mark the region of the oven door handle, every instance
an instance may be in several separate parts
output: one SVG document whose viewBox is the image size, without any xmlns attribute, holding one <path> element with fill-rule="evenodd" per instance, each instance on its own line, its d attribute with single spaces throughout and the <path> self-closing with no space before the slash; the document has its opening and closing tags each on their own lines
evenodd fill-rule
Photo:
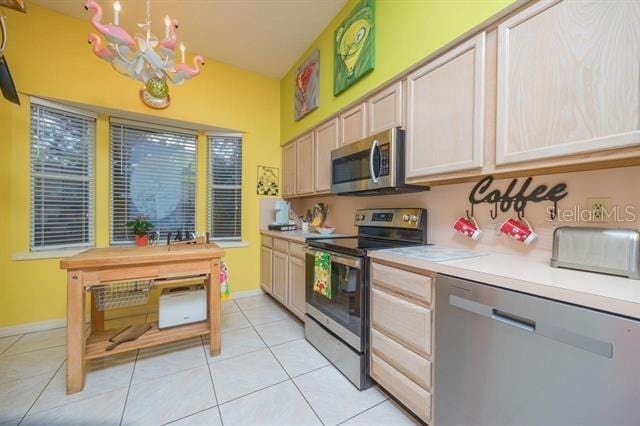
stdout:
<svg viewBox="0 0 640 426">
<path fill-rule="evenodd" d="M 378 150 L 378 147 L 379 143 L 377 139 L 374 139 L 374 140 L 371 147 L 369 160 L 370 158 L 370 170 L 372 181 L 377 184 L 379 180 L 379 176 L 377 176 L 375 172 L 374 159 L 374 153 L 377 148 Z"/>
<path fill-rule="evenodd" d="M 305 248 L 305 253 L 314 256 L 319 253 L 325 252 L 330 255 L 331 262 L 333 262 L 347 266 L 356 269 L 361 269 L 361 260 L 357 258 L 347 257 L 340 255 L 334 253 L 329 251 L 321 251 L 308 248 Z"/>
</svg>

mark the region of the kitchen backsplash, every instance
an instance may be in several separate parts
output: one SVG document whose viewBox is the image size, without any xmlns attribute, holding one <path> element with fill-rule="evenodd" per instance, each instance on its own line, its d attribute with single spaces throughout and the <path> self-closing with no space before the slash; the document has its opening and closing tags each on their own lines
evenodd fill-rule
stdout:
<svg viewBox="0 0 640 426">
<path fill-rule="evenodd" d="M 499 212 L 496 220 L 491 220 L 490 211 L 494 206 L 487 204 L 479 204 L 474 207 L 475 218 L 484 232 L 479 240 L 474 241 L 459 234 L 453 230 L 453 222 L 469 208 L 468 196 L 475 183 L 466 183 L 431 187 L 430 191 L 417 193 L 382 196 L 352 197 L 325 196 L 292 200 L 292 209 L 300 215 L 320 200 L 329 204 L 328 225 L 336 227 L 339 233 L 355 233 L 353 223 L 355 210 L 360 208 L 393 207 L 419 207 L 428 209 L 428 243 L 457 247 L 534 256 L 544 258 L 551 257 L 553 229 L 560 225 L 581 226 L 627 227 L 640 228 L 640 167 L 622 168 L 538 176 L 534 177 L 528 191 L 543 183 L 550 187 L 559 183 L 566 183 L 568 195 L 558 203 L 559 217 L 555 224 L 549 221 L 548 210 L 551 202 L 527 203 L 525 216 L 538 234 L 538 238 L 531 245 L 527 246 L 499 233 L 497 229 L 507 218 L 516 216 L 512 209 L 508 213 Z M 616 206 L 618 218 L 612 217 L 607 223 L 594 223 L 575 219 L 580 213 L 587 220 L 589 213 L 588 198 L 609 198 L 611 210 Z M 512 179 L 495 180 L 491 187 L 504 191 Z M 518 178 L 517 190 L 527 177 Z"/>
</svg>

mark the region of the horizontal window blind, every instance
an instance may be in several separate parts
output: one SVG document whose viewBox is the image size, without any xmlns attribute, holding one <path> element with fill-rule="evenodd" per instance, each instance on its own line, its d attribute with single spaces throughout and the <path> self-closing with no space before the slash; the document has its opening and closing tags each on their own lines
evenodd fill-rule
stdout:
<svg viewBox="0 0 640 426">
<path fill-rule="evenodd" d="M 111 121 L 111 224 L 110 239 L 112 244 L 132 243 L 134 236 L 127 228 L 126 223 L 138 216 L 144 216 L 154 224 L 154 231 L 159 231 L 161 241 L 165 241 L 167 233 L 179 231 L 187 232 L 195 230 L 196 166 L 196 151 L 197 135 L 164 129 Z"/>
<path fill-rule="evenodd" d="M 58 109 L 51 106 L 40 105 L 32 99 L 30 114 L 31 155 L 30 170 L 31 185 L 30 234 L 30 246 L 32 251 L 83 247 L 93 245 L 94 167 L 95 118 L 74 112 L 62 107 Z"/>
<path fill-rule="evenodd" d="M 242 156 L 242 137 L 212 135 L 208 137 L 209 153 L 209 191 L 208 202 L 209 230 L 213 240 L 240 240 L 241 236 Z"/>
</svg>

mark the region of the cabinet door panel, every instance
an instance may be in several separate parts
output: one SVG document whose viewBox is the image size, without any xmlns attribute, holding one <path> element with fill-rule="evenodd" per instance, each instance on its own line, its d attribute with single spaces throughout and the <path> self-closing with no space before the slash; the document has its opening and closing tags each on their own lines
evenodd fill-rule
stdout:
<svg viewBox="0 0 640 426">
<path fill-rule="evenodd" d="M 313 193 L 314 189 L 314 144 L 313 133 L 309 133 L 301 138 L 296 142 L 296 194 L 301 195 Z"/>
<path fill-rule="evenodd" d="M 483 160 L 484 77 L 485 34 L 482 33 L 441 56 L 408 77 L 408 86 L 406 150 L 406 177 L 418 177 L 482 167 Z"/>
<path fill-rule="evenodd" d="M 424 356 L 429 356 L 431 352 L 431 310 L 373 288 L 371 292 L 371 319 L 372 327 L 391 336 L 403 345 Z"/>
<path fill-rule="evenodd" d="M 402 82 L 398 82 L 393 85 L 372 96 L 367 103 L 369 118 L 369 136 L 384 130 L 395 127 L 403 127 L 403 97 Z"/>
<path fill-rule="evenodd" d="M 273 251 L 273 291 L 272 295 L 281 303 L 286 306 L 287 302 L 288 274 L 288 255 L 277 251 Z"/>
<path fill-rule="evenodd" d="M 331 184 L 331 151 L 339 146 L 338 141 L 339 136 L 338 127 L 338 118 L 335 118 L 318 127 L 315 131 L 315 192 L 326 192 L 330 190 Z"/>
<path fill-rule="evenodd" d="M 283 197 L 289 197 L 296 194 L 296 143 L 294 142 L 282 148 L 282 168 L 283 172 L 282 183 L 282 193 Z"/>
<path fill-rule="evenodd" d="M 287 306 L 291 312 L 304 321 L 306 299 L 305 301 L 305 264 L 304 260 L 292 257 L 289 257 L 289 287 L 288 304 Z"/>
<path fill-rule="evenodd" d="M 272 249 L 267 247 L 262 246 L 261 249 L 261 257 L 260 268 L 261 266 L 260 274 L 261 286 L 267 293 L 272 294 L 273 290 L 273 285 L 272 253 Z"/>
<path fill-rule="evenodd" d="M 502 164 L 556 157 L 640 144 L 640 1 L 617 2 L 603 1 L 552 1 L 537 3 L 508 19 L 498 27 L 498 75 L 496 164 Z"/>
<path fill-rule="evenodd" d="M 364 138 L 367 134 L 367 123 L 366 104 L 362 103 L 344 112 L 339 116 L 340 126 L 340 147 Z"/>
</svg>

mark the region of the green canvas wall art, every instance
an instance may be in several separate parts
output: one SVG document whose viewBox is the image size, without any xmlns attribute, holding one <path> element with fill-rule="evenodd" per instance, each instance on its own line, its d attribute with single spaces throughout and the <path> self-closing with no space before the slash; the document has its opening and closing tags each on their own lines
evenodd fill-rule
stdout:
<svg viewBox="0 0 640 426">
<path fill-rule="evenodd" d="M 375 60 L 375 0 L 361 0 L 358 4 L 336 30 L 334 36 L 334 95 L 337 96 L 365 75 L 374 70 Z"/>
</svg>

